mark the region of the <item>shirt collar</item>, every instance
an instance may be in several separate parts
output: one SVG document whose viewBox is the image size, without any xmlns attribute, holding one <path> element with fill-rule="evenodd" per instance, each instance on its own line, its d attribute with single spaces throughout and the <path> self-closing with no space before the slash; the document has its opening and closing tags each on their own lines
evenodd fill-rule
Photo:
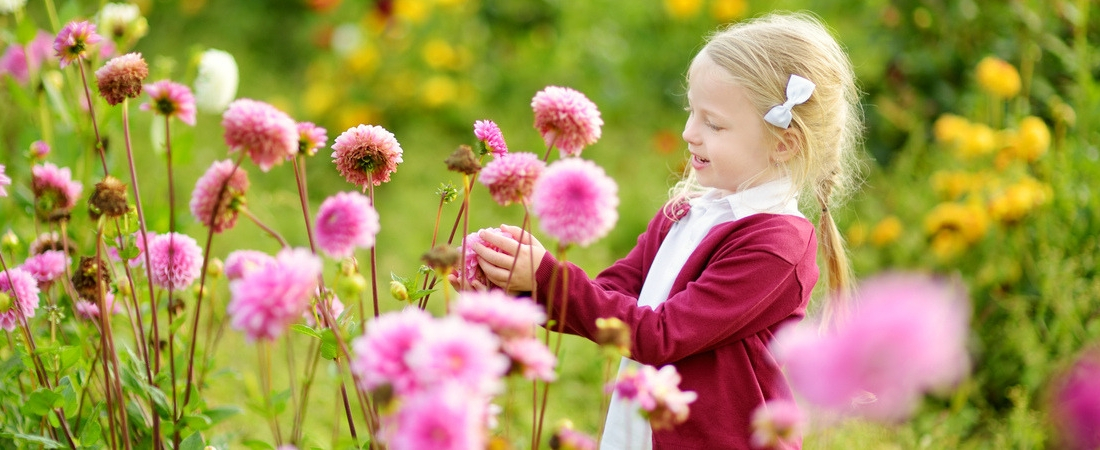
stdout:
<svg viewBox="0 0 1100 450">
<path fill-rule="evenodd" d="M 717 206 L 729 208 L 737 220 L 758 213 L 786 214 L 804 217 L 798 209 L 797 192 L 793 190 L 793 186 L 790 178 L 785 177 L 755 186 L 745 190 L 731 193 L 727 191 L 718 189 L 711 189 L 691 201 L 692 208 L 698 208 L 705 210 Z"/>
</svg>

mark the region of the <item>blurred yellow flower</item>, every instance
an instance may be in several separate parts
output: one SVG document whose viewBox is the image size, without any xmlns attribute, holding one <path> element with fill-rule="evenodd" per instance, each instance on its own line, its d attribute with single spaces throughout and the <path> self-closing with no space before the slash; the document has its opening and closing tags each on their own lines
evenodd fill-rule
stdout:
<svg viewBox="0 0 1100 450">
<path fill-rule="evenodd" d="M 933 191 L 944 200 L 954 200 L 958 199 L 964 195 L 980 190 L 980 181 L 978 176 L 966 171 L 957 171 L 939 170 L 932 174 L 931 181 Z"/>
<path fill-rule="evenodd" d="M 984 209 L 978 205 L 971 203 L 966 204 L 951 202 L 938 204 L 926 217 L 924 223 L 926 233 L 931 237 L 933 252 L 942 259 L 950 259 L 971 245 L 982 239 L 985 235 L 988 228 L 988 218 Z"/>
<path fill-rule="evenodd" d="M 363 124 L 372 124 L 380 122 L 381 114 L 377 111 L 365 105 L 349 104 L 340 109 L 338 119 L 337 117 L 338 130 L 342 131 Z M 330 129 L 330 134 L 338 135 L 340 133 L 333 133 Z"/>
<path fill-rule="evenodd" d="M 867 233 L 866 226 L 861 222 L 855 222 L 846 230 L 846 238 L 849 245 L 853 247 L 858 247 L 864 244 L 867 237 Z"/>
<path fill-rule="evenodd" d="M 421 57 L 430 68 L 437 69 L 455 69 L 458 61 L 458 55 L 455 49 L 445 41 L 439 38 L 435 38 L 428 41 L 423 47 L 421 51 Z"/>
<path fill-rule="evenodd" d="M 422 88 L 421 95 L 421 99 L 425 105 L 434 108 L 442 106 L 455 100 L 458 94 L 458 88 L 455 82 L 448 76 L 437 75 L 427 79 Z"/>
<path fill-rule="evenodd" d="M 348 56 L 347 61 L 348 66 L 354 73 L 362 75 L 371 73 L 377 68 L 380 57 L 379 53 L 376 47 L 369 45 L 362 45 Z"/>
<path fill-rule="evenodd" d="M 979 86 L 988 93 L 995 97 L 1005 99 L 1016 96 L 1021 89 L 1021 81 L 1020 76 L 1016 68 L 1004 60 L 988 55 L 977 64 L 976 75 Z"/>
<path fill-rule="evenodd" d="M 429 10 L 428 2 L 424 0 L 394 0 L 393 5 L 394 15 L 409 22 L 416 23 L 422 22 L 428 14 Z"/>
<path fill-rule="evenodd" d="M 303 95 L 304 108 L 309 116 L 320 116 L 329 110 L 336 103 L 337 94 L 332 83 L 324 82 L 318 82 L 312 84 L 308 87 Z"/>
<path fill-rule="evenodd" d="M 942 144 L 954 144 L 960 141 L 962 137 L 966 135 L 969 130 L 970 124 L 968 120 L 963 117 L 953 114 L 948 113 L 940 116 L 933 124 L 933 134 L 936 141 Z"/>
<path fill-rule="evenodd" d="M 1048 202 L 1052 196 L 1052 190 L 1050 186 L 1030 177 L 1026 177 L 1020 181 L 1009 186 L 991 199 L 989 205 L 990 216 L 1003 223 L 1010 224 L 1015 223 L 1022 219 L 1030 212 L 1036 208 Z"/>
<path fill-rule="evenodd" d="M 997 135 L 995 131 L 987 125 L 978 123 L 971 123 L 964 134 L 960 138 L 958 149 L 959 155 L 964 158 L 970 158 L 989 154 L 997 148 Z"/>
<path fill-rule="evenodd" d="M 1040 118 L 1033 116 L 1029 116 L 1021 120 L 1018 131 L 1016 135 L 1017 138 L 1015 147 L 1017 152 L 1017 156 L 1028 161 L 1034 161 L 1044 154 L 1049 148 L 1051 141 L 1051 133 L 1045 122 Z"/>
<path fill-rule="evenodd" d="M 748 5 L 746 0 L 714 0 L 711 6 L 711 13 L 714 18 L 721 22 L 731 22 L 744 18 L 748 10 Z"/>
<path fill-rule="evenodd" d="M 877 247 L 883 247 L 893 243 L 901 236 L 903 229 L 903 225 L 900 219 L 895 216 L 891 215 L 884 218 L 871 230 L 870 237 L 871 243 Z"/>
<path fill-rule="evenodd" d="M 688 19 L 696 16 L 699 12 L 702 5 L 702 0 L 664 0 L 664 6 L 667 13 L 672 17 L 676 19 Z"/>
</svg>

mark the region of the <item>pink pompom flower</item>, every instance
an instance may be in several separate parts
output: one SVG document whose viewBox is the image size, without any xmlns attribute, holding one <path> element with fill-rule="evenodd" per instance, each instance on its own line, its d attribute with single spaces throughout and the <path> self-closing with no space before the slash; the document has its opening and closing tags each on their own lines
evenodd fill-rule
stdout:
<svg viewBox="0 0 1100 450">
<path fill-rule="evenodd" d="M 617 207 L 619 203 L 616 184 L 598 165 L 575 157 L 557 161 L 550 165 L 535 184 L 532 196 L 533 213 L 539 220 L 541 229 L 565 245 L 575 244 L 586 246 L 607 234 L 614 226 L 618 218 Z"/>
<path fill-rule="evenodd" d="M 411 396 L 389 420 L 383 420 L 383 436 L 390 448 L 404 449 L 461 450 L 486 448 L 485 425 L 482 419 L 485 415 L 486 401 L 470 397 L 463 385 L 449 384 L 438 388 Z"/>
<path fill-rule="evenodd" d="M 89 320 L 94 320 L 99 318 L 100 310 L 96 303 L 87 299 L 81 298 L 74 303 L 74 309 L 76 314 L 80 317 Z M 114 294 L 108 290 L 104 298 L 106 308 L 115 314 L 123 311 L 121 304 L 115 302 L 116 298 Z"/>
<path fill-rule="evenodd" d="M 380 231 L 379 216 L 367 196 L 354 192 L 340 192 L 326 199 L 320 206 L 316 221 L 316 236 L 318 246 L 332 258 L 342 258 L 351 256 L 356 248 L 369 248 L 374 246 L 376 234 Z"/>
<path fill-rule="evenodd" d="M 0 328 L 9 331 L 13 331 L 20 321 L 17 314 L 21 312 L 23 316 L 27 318 L 34 317 L 40 300 L 39 295 L 40 291 L 36 280 L 31 274 L 20 268 L 12 268 L 0 273 Z"/>
<path fill-rule="evenodd" d="M 10 186 L 12 179 L 5 174 L 5 166 L 2 164 L 0 164 L 0 197 L 4 197 L 8 195 L 5 186 Z"/>
<path fill-rule="evenodd" d="M 297 130 L 299 134 L 299 153 L 309 156 L 313 156 L 320 148 L 325 146 L 327 142 L 327 130 L 310 122 L 299 122 L 297 125 Z"/>
<path fill-rule="evenodd" d="M 80 182 L 72 180 L 70 168 L 60 168 L 48 162 L 41 165 L 32 166 L 32 190 L 35 196 L 35 209 L 41 219 L 49 221 L 56 221 L 67 217 L 81 195 L 83 187 Z"/>
<path fill-rule="evenodd" d="M 231 102 L 223 115 L 222 125 L 225 129 L 225 140 L 231 152 L 246 151 L 250 159 L 265 172 L 296 154 L 299 148 L 299 136 L 296 122 L 285 113 L 267 103 L 249 99 L 241 99 Z"/>
<path fill-rule="evenodd" d="M 63 251 L 55 250 L 48 250 L 39 254 L 33 255 L 27 258 L 21 268 L 31 274 L 37 281 L 40 287 L 46 286 L 57 278 L 65 273 L 66 267 L 70 264 L 70 259 Z"/>
<path fill-rule="evenodd" d="M 335 139 L 331 156 L 339 172 L 347 181 L 364 189 L 371 183 L 376 186 L 389 181 L 391 175 L 403 161 L 402 156 L 403 151 L 393 134 L 382 127 L 376 126 L 359 125 L 348 129 Z"/>
<path fill-rule="evenodd" d="M 1063 448 L 1077 450 L 1100 449 L 1100 351 L 1094 349 L 1085 353 L 1066 371 L 1058 376 L 1052 385 L 1051 394 L 1048 401 L 1053 423 L 1058 435 L 1058 442 Z"/>
<path fill-rule="evenodd" d="M 460 271 L 456 274 L 462 282 L 461 284 L 464 288 L 469 287 L 476 281 L 481 283 L 487 286 L 491 285 L 484 272 L 481 268 L 478 261 L 478 256 L 474 249 L 476 243 L 486 246 L 492 250 L 499 251 L 499 248 L 481 238 L 479 234 L 483 231 L 509 237 L 512 236 L 504 234 L 500 228 L 486 228 L 469 234 L 464 239 L 463 245 L 464 249 L 463 265 Z"/>
<path fill-rule="evenodd" d="M 547 146 L 557 146 L 565 156 L 578 156 L 585 146 L 595 143 L 600 138 L 603 122 L 598 109 L 584 94 L 567 87 L 549 86 L 536 94 L 531 103 L 535 117 L 534 126 L 541 134 Z"/>
<path fill-rule="evenodd" d="M 520 298 L 514 297 L 500 290 L 472 291 L 463 292 L 453 305 L 452 312 L 468 322 L 483 324 L 505 341 L 535 337 L 535 327 L 546 322 L 547 317 L 543 307 L 528 298 Z"/>
<path fill-rule="evenodd" d="M 667 429 L 686 420 L 689 413 L 688 405 L 697 399 L 697 393 L 690 391 L 680 391 L 679 386 L 681 379 L 674 366 L 668 364 L 659 370 L 649 365 L 644 365 L 639 368 L 630 367 L 608 388 L 615 391 L 624 399 L 633 401 L 638 405 L 643 416 L 647 418 L 654 430 Z"/>
<path fill-rule="evenodd" d="M 445 382 L 456 382 L 467 388 L 470 392 L 483 395 L 494 395 L 502 388 L 501 378 L 508 369 L 508 359 L 499 352 L 500 340 L 483 325 L 470 323 L 456 317 L 449 316 L 436 320 L 434 325 L 427 329 L 419 342 L 411 348 L 406 358 L 410 367 L 422 386 L 440 385 Z"/>
<path fill-rule="evenodd" d="M 102 67 L 95 72 L 96 82 L 101 95 L 109 105 L 116 105 L 128 98 L 137 98 L 142 92 L 142 82 L 148 75 L 148 65 L 139 53 L 129 53 L 111 59 Z"/>
<path fill-rule="evenodd" d="M 190 203 L 190 207 L 192 214 L 199 222 L 208 227 L 212 227 L 215 233 L 219 233 L 231 228 L 235 225 L 240 209 L 245 204 L 245 194 L 248 190 L 249 184 L 247 173 L 243 168 L 235 167 L 233 162 L 229 160 L 213 162 L 201 178 L 197 180 Z M 218 196 L 224 183 L 226 187 L 219 203 Z"/>
<path fill-rule="evenodd" d="M 501 130 L 497 124 L 490 120 L 477 120 L 474 125 L 474 133 L 476 138 L 485 145 L 487 149 L 493 153 L 495 157 L 500 158 L 509 152 Z"/>
<path fill-rule="evenodd" d="M 408 363 L 407 356 L 410 351 L 433 324 L 433 318 L 426 312 L 417 308 L 410 307 L 398 312 L 386 313 L 368 322 L 366 332 L 352 342 L 354 356 L 350 362 L 351 370 L 359 376 L 359 388 L 368 392 L 383 386 L 390 386 L 397 395 L 407 395 L 416 391 L 419 386 L 416 376 Z"/>
<path fill-rule="evenodd" d="M 751 439 L 754 446 L 758 448 L 779 448 L 782 444 L 800 441 L 803 418 L 797 404 L 789 400 L 775 399 L 760 405 L 753 413 L 751 422 L 753 430 Z"/>
<path fill-rule="evenodd" d="M 502 206 L 506 206 L 512 203 L 526 203 L 530 197 L 536 181 L 546 168 L 546 164 L 536 154 L 524 152 L 517 152 L 502 155 L 485 165 L 479 174 L 479 181 L 488 188 L 493 199 Z"/>
<path fill-rule="evenodd" d="M 229 281 L 237 280 L 246 276 L 254 271 L 262 269 L 270 265 L 275 264 L 276 259 L 268 254 L 254 250 L 238 250 L 229 254 L 225 261 L 225 273 Z"/>
<path fill-rule="evenodd" d="M 196 119 L 196 109 L 194 96 L 187 86 L 167 80 L 161 80 L 144 87 L 150 98 L 150 102 L 142 103 L 140 109 L 153 112 L 169 117 L 176 117 L 186 124 L 194 126 Z"/>
<path fill-rule="evenodd" d="M 157 234 L 149 243 L 149 255 L 152 272 L 150 281 L 156 286 L 164 289 L 179 290 L 187 287 L 200 275 L 202 263 L 202 251 L 194 239 L 189 236 L 178 233 Z"/>
<path fill-rule="evenodd" d="M 72 62 L 80 58 L 86 57 L 89 47 L 98 43 L 102 40 L 102 37 L 96 33 L 96 26 L 88 21 L 71 21 L 63 27 L 54 41 L 53 47 L 59 60 L 61 69 L 65 67 Z"/>
<path fill-rule="evenodd" d="M 280 337 L 291 324 L 300 318 L 303 311 L 308 307 L 311 297 L 316 290 L 323 263 L 307 249 L 283 249 L 277 254 L 275 263 L 245 274 L 242 278 L 230 282 L 231 300 L 228 307 L 232 327 L 244 331 L 250 340 L 264 339 L 270 341 Z"/>
<path fill-rule="evenodd" d="M 526 379 L 553 382 L 556 378 L 555 368 L 557 363 L 557 358 L 544 343 L 533 337 L 528 338 L 509 340 L 502 343 L 502 352 L 511 359 L 511 371 L 518 373 Z"/>
</svg>

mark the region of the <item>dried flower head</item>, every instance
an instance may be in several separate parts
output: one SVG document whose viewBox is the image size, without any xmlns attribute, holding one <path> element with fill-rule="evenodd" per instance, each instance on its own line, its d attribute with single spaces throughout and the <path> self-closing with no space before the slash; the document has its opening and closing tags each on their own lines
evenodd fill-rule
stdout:
<svg viewBox="0 0 1100 450">
<path fill-rule="evenodd" d="M 601 128 L 603 124 L 598 107 L 583 94 L 570 88 L 550 86 L 536 94 L 531 103 L 535 118 L 534 126 L 541 134 L 547 146 L 555 146 L 560 149 L 563 155 L 578 156 L 585 146 L 595 143 L 601 136 Z"/>
<path fill-rule="evenodd" d="M 299 135 L 299 153 L 308 156 L 314 156 L 320 148 L 325 146 L 327 142 L 327 130 L 316 125 L 310 122 L 298 122 L 297 127 Z"/>
<path fill-rule="evenodd" d="M 71 21 L 63 27 L 54 41 L 53 47 L 59 60 L 61 69 L 65 67 L 72 62 L 80 58 L 86 57 L 89 47 L 101 41 L 102 37 L 96 33 L 96 26 L 87 21 Z"/>
<path fill-rule="evenodd" d="M 111 278 L 109 268 L 104 260 L 94 257 L 81 257 L 80 263 L 74 272 L 71 281 L 78 294 L 83 298 L 95 301 L 99 299 L 100 295 L 109 291 L 109 286 L 111 282 Z"/>
<path fill-rule="evenodd" d="M 529 199 L 537 179 L 544 171 L 546 164 L 536 154 L 523 152 L 505 154 L 488 163 L 480 173 L 479 181 L 487 186 L 494 200 L 503 207 L 513 203 L 526 203 Z"/>
<path fill-rule="evenodd" d="M 248 173 L 242 168 L 236 167 L 231 160 L 213 162 L 201 178 L 197 180 L 190 203 L 190 208 L 193 216 L 201 223 L 207 227 L 212 227 L 215 233 L 219 233 L 231 228 L 235 225 L 240 210 L 245 203 L 245 195 L 249 186 Z M 221 192 L 223 184 L 225 191 Z M 219 201 L 219 192 L 222 193 Z"/>
<path fill-rule="evenodd" d="M 631 349 L 632 345 L 630 329 L 619 319 L 614 317 L 596 319 L 597 332 L 594 341 L 601 346 L 610 349 L 623 356 L 628 357 L 631 355 Z"/>
<path fill-rule="evenodd" d="M 444 244 L 440 244 L 430 250 L 423 255 L 421 259 L 429 267 L 439 273 L 447 274 L 452 272 L 454 268 L 459 262 L 462 256 L 458 249 Z"/>
<path fill-rule="evenodd" d="M 338 170 L 347 181 L 365 189 L 370 182 L 377 186 L 390 180 L 390 176 L 402 161 L 402 150 L 394 135 L 382 127 L 376 126 L 359 125 L 348 129 L 335 139 L 331 156 Z"/>
<path fill-rule="evenodd" d="M 461 145 L 445 160 L 448 170 L 469 175 L 477 173 L 481 168 L 477 155 L 476 156 L 469 145 Z"/>
<path fill-rule="evenodd" d="M 111 105 L 116 105 L 127 98 L 137 98 L 142 92 L 142 82 L 148 75 L 148 65 L 139 53 L 130 53 L 110 59 L 103 67 L 95 72 L 97 83 L 101 96 Z"/>
<path fill-rule="evenodd" d="M 5 271 L 0 272 L 0 328 L 9 331 L 13 331 L 18 323 L 19 313 L 27 318 L 35 316 L 35 311 L 39 304 L 39 289 L 36 281 L 31 274 L 19 268 L 12 268 Z"/>
<path fill-rule="evenodd" d="M 508 149 L 501 130 L 497 124 L 490 120 L 477 120 L 474 125 L 474 134 L 479 141 L 484 144 L 486 150 L 493 153 L 498 158 L 508 153 Z"/>
<path fill-rule="evenodd" d="M 144 87 L 150 98 L 150 102 L 141 104 L 140 109 L 145 110 L 151 110 L 158 114 L 170 117 L 177 117 L 183 122 L 191 126 L 195 126 L 196 114 L 195 100 L 191 91 L 187 86 L 167 80 L 161 80 Z"/>
<path fill-rule="evenodd" d="M 576 244 L 586 246 L 607 234 L 614 226 L 618 218 L 617 207 L 619 203 L 616 183 L 598 166 L 591 162 L 577 158 L 570 158 L 557 161 L 549 166 L 535 184 L 532 196 L 532 213 L 539 219 L 541 228 L 548 234 L 556 238 L 564 245 Z"/>
<path fill-rule="evenodd" d="M 222 125 L 225 129 L 225 140 L 231 152 L 246 151 L 249 157 L 265 173 L 272 167 L 295 155 L 299 147 L 299 136 L 296 122 L 283 112 L 268 103 L 249 99 L 240 99 L 231 103 L 223 115 Z"/>
<path fill-rule="evenodd" d="M 105 215 L 109 218 L 114 218 L 124 216 L 129 210 L 127 198 L 126 185 L 116 178 L 109 175 L 107 175 L 102 181 L 96 184 L 93 193 L 89 198 L 90 212 L 94 220 L 97 220 L 100 215 Z"/>
</svg>

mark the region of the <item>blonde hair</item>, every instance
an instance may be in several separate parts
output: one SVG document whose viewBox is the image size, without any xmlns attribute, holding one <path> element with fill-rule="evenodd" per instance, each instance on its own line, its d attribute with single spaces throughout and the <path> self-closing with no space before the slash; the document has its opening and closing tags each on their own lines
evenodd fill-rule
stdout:
<svg viewBox="0 0 1100 450">
<path fill-rule="evenodd" d="M 782 166 L 797 193 L 809 194 L 800 198 L 814 201 L 821 211 L 818 222 L 819 246 L 825 262 L 829 302 L 824 309 L 825 323 L 843 317 L 850 289 L 852 276 L 842 237 L 830 213 L 830 205 L 842 201 L 857 183 L 859 158 L 855 154 L 861 143 L 863 119 L 852 63 L 844 50 L 817 18 L 803 13 L 779 13 L 734 24 L 713 34 L 696 57 L 695 62 L 705 55 L 724 70 L 730 81 L 743 89 L 761 117 L 770 109 L 786 100 L 786 87 L 791 74 L 810 79 L 816 86 L 808 101 L 792 108 L 793 118 L 787 130 L 764 123 L 776 143 L 785 140 L 798 150 Z M 701 191 L 689 166 L 687 175 L 671 191 L 667 211 Z"/>
</svg>

